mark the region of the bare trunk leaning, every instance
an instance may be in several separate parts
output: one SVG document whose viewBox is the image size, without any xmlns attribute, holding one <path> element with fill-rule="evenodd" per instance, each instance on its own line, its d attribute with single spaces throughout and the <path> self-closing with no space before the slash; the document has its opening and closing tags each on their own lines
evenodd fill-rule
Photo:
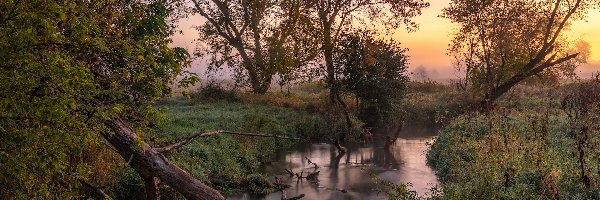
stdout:
<svg viewBox="0 0 600 200">
<path fill-rule="evenodd" d="M 102 133 L 102 135 L 118 152 L 125 160 L 129 161 L 129 165 L 142 177 L 152 177 L 158 181 L 158 179 L 180 193 L 188 199 L 199 200 L 216 200 L 225 199 L 220 193 L 204 184 L 177 166 L 169 162 L 162 154 L 158 152 L 146 143 L 140 138 L 119 118 L 113 118 L 104 123 L 112 131 Z"/>
</svg>

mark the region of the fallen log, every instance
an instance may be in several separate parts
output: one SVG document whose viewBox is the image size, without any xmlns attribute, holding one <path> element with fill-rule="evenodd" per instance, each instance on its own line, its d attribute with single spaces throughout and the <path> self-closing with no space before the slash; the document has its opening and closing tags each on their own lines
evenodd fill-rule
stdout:
<svg viewBox="0 0 600 200">
<path fill-rule="evenodd" d="M 195 178 L 188 173 L 177 166 L 171 163 L 158 151 L 146 143 L 130 128 L 118 117 L 105 121 L 105 124 L 112 132 L 102 132 L 102 136 L 110 143 L 125 160 L 130 160 L 129 164 L 141 177 L 156 177 L 188 199 L 197 200 L 216 200 L 225 199 L 219 192 L 211 188 Z M 158 191 L 158 188 L 151 188 L 150 191 Z"/>
</svg>

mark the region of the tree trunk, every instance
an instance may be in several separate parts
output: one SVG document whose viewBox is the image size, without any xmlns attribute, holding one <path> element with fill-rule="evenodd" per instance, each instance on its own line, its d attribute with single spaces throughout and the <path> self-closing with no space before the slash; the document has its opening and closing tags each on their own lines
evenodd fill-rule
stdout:
<svg viewBox="0 0 600 200">
<path fill-rule="evenodd" d="M 221 199 L 225 199 L 219 192 L 209 187 L 198 180 L 185 171 L 175 165 L 171 164 L 163 155 L 159 153 L 137 136 L 120 118 L 116 117 L 106 121 L 105 124 L 112 132 L 103 132 L 102 135 L 118 152 L 125 160 L 129 160 L 129 165 L 142 177 L 154 177 L 159 179 L 181 194 L 188 199 L 210 200 Z"/>
<path fill-rule="evenodd" d="M 538 59 L 531 60 L 523 69 L 529 69 L 531 70 L 521 72 L 517 74 L 512 77 L 507 81 L 491 89 L 483 100 L 479 104 L 479 109 L 483 111 L 487 111 L 492 108 L 494 102 L 500 97 L 507 92 L 516 85 L 526 79 L 540 73 L 544 70 L 553 66 L 577 57 L 580 53 L 574 53 L 558 59 L 553 60 L 554 56 L 540 65 L 536 67 L 541 61 Z"/>
<path fill-rule="evenodd" d="M 324 19 L 322 19 L 323 29 L 323 51 L 325 60 L 327 75 L 327 84 L 331 90 L 329 95 L 331 103 L 335 104 L 336 97 L 339 92 L 336 82 L 335 69 L 333 58 L 333 47 L 334 49 L 333 42 L 331 36 L 331 23 Z"/>
</svg>

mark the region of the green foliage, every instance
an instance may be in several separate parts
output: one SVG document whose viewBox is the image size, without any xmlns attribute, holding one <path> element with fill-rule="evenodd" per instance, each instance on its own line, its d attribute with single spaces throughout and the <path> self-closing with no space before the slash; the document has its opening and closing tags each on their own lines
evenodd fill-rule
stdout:
<svg viewBox="0 0 600 200">
<path fill-rule="evenodd" d="M 209 58 L 208 71 L 222 70 L 226 67 L 233 71 L 236 85 L 243 86 L 250 86 L 255 93 L 264 93 L 269 89 L 274 75 L 278 75 L 281 86 L 282 85 L 297 78 L 300 67 L 306 64 L 315 57 L 318 50 L 314 27 L 306 9 L 309 5 L 307 1 L 289 0 L 280 1 L 270 0 L 236 1 L 212 0 L 194 0 L 194 12 L 207 19 L 198 29 L 200 33 L 199 46 L 204 47 L 195 52 L 197 56 Z"/>
<path fill-rule="evenodd" d="M 337 59 L 338 68 L 340 71 L 340 81 L 344 90 L 351 92 L 360 100 L 361 119 L 370 124 L 378 124 L 387 120 L 392 120 L 399 111 L 399 103 L 405 92 L 406 86 L 409 79 L 406 73 L 408 57 L 406 54 L 407 48 L 401 48 L 397 42 L 380 40 L 375 38 L 373 33 L 369 32 L 359 32 L 345 35 L 339 43 Z"/>
<path fill-rule="evenodd" d="M 44 199 L 58 199 L 77 198 L 80 194 L 78 179 L 87 180 L 93 166 L 89 165 L 97 155 L 93 150 L 102 145 L 98 133 L 106 131 L 102 125 L 103 120 L 115 114 L 137 117 L 139 127 L 144 127 L 157 114 L 150 105 L 154 101 L 169 94 L 175 77 L 184 73 L 182 68 L 187 65 L 188 53 L 179 48 L 169 49 L 171 29 L 167 19 L 172 9 L 160 1 L 133 1 L 127 0 L 105 1 L 14 1 L 3 1 L 0 7 L 0 81 L 0 161 L 5 169 L 0 172 L 0 198 L 21 199 L 39 198 Z"/>
<path fill-rule="evenodd" d="M 589 45 L 581 41 L 573 44 L 566 39 L 565 32 L 574 21 L 584 19 L 589 9 L 597 5 L 597 1 L 593 0 L 564 1 L 558 0 L 521 0 L 489 1 L 453 0 L 448 7 L 444 9 L 442 16 L 459 25 L 449 49 L 450 53 L 454 58 L 456 67 L 466 75 L 465 82 L 471 92 L 487 103 L 496 99 L 516 85 L 521 82 L 540 83 L 544 85 L 557 84 L 561 78 L 566 77 L 572 78 L 576 67 L 585 62 L 589 56 Z"/>
<path fill-rule="evenodd" d="M 274 185 L 270 182 L 266 176 L 258 174 L 250 174 L 252 175 L 248 175 L 247 179 L 248 191 L 252 194 L 267 194 L 272 192 L 275 190 Z"/>
<path fill-rule="evenodd" d="M 137 199 L 141 200 L 146 198 L 143 179 L 131 168 L 125 168 L 117 174 L 112 174 L 118 179 L 114 187 L 109 188 L 109 190 L 105 190 L 110 197 L 117 200 L 126 199 Z M 161 198 L 166 199 L 182 199 L 185 198 L 165 184 L 160 184 Z"/>
<path fill-rule="evenodd" d="M 600 191 L 600 152 L 597 148 L 600 144 L 598 105 L 596 99 L 580 105 L 585 105 L 585 110 L 568 102 L 586 102 L 590 93 L 581 93 L 582 90 L 590 92 L 600 90 L 599 84 L 593 82 L 583 83 L 571 90 L 569 95 L 560 94 L 549 97 L 536 97 L 547 99 L 535 101 L 546 102 L 540 107 L 511 109 L 502 107 L 492 111 L 488 114 L 470 114 L 459 117 L 446 126 L 427 155 L 428 163 L 435 168 L 443 184 L 443 192 L 442 199 L 478 199 L 482 198 L 501 199 L 597 199 Z M 566 102 L 561 104 L 553 101 Z"/>
<path fill-rule="evenodd" d="M 361 169 L 368 172 L 371 178 L 375 184 L 375 191 L 383 193 L 387 195 L 389 199 L 394 200 L 412 200 L 425 199 L 418 196 L 417 192 L 409 189 L 410 183 L 406 184 L 400 183 L 401 184 L 396 184 L 391 181 L 382 179 L 372 172 L 365 169 Z"/>
</svg>

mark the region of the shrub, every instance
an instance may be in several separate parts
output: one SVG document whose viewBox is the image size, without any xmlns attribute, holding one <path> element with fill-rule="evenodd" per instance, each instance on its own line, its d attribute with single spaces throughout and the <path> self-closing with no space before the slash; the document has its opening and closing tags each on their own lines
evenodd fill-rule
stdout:
<svg viewBox="0 0 600 200">
<path fill-rule="evenodd" d="M 233 102 L 239 100 L 236 96 L 234 91 L 229 91 L 223 88 L 222 86 L 215 82 L 209 82 L 209 83 L 199 88 L 197 92 L 196 93 L 192 93 L 191 96 L 194 99 L 199 100 L 207 102 L 212 102 L 221 100 L 226 101 Z"/>
</svg>

